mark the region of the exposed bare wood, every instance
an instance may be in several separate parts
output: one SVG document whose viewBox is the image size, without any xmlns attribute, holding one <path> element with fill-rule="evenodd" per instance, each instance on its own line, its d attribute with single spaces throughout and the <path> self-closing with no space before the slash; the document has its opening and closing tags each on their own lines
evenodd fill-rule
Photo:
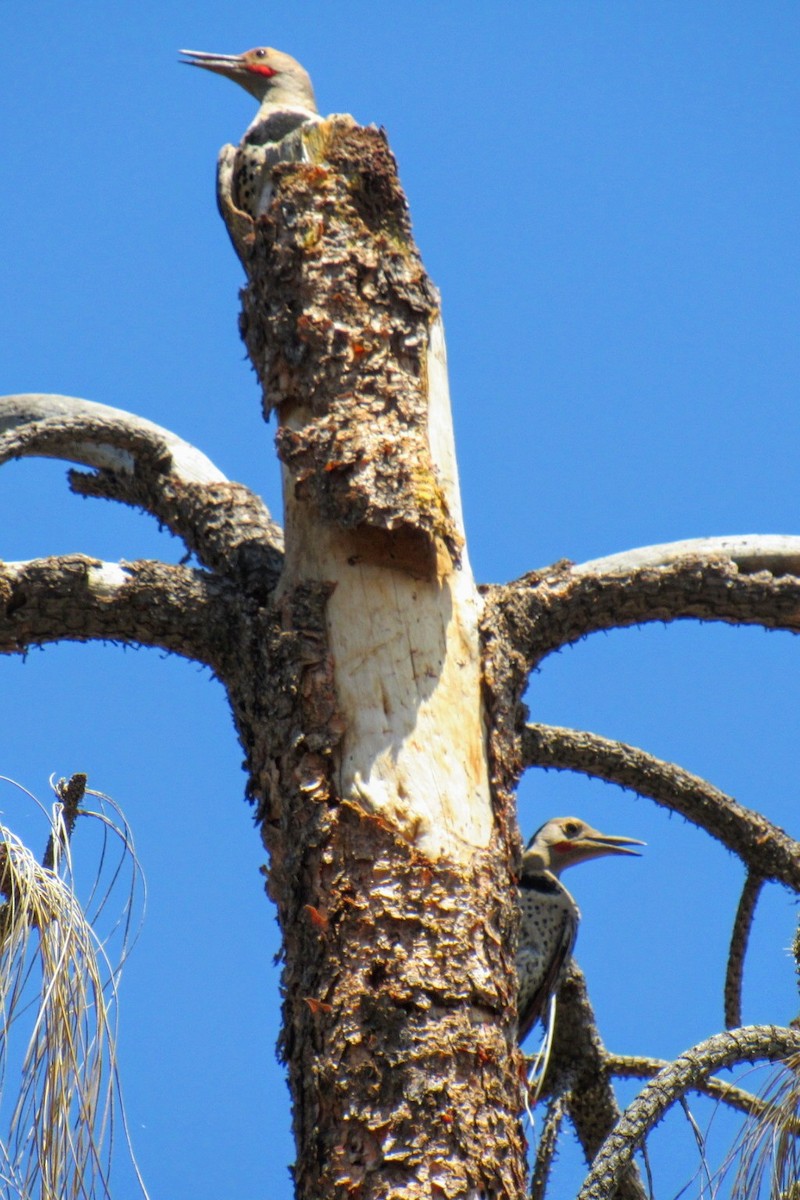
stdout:
<svg viewBox="0 0 800 1200">
<path fill-rule="evenodd" d="M 765 571 L 776 576 L 785 575 L 800 576 L 800 536 L 752 534 L 691 539 L 637 548 L 582 563 L 574 568 L 577 573 L 598 574 L 674 564 L 687 556 L 694 559 L 701 558 L 709 562 L 715 559 L 727 560 L 736 565 L 741 573 L 754 573 Z"/>
<path fill-rule="evenodd" d="M 144 509 L 179 538 L 209 568 L 240 579 L 247 591 L 265 597 L 274 589 L 282 566 L 283 535 L 260 498 L 243 485 L 229 481 L 204 454 L 166 429 L 124 411 L 72 397 L 36 394 L 0 397 L 0 462 L 16 457 L 43 456 L 77 462 L 94 468 L 92 473 L 70 471 L 71 488 L 82 495 L 115 500 Z"/>
<path fill-rule="evenodd" d="M 131 476 L 138 465 L 149 459 L 170 473 L 176 481 L 188 483 L 216 483 L 225 481 L 225 476 L 205 454 L 167 429 L 124 410 L 87 400 L 54 394 L 32 393 L 0 396 L 0 463 L 12 458 L 35 456 L 56 458 Z"/>
<path fill-rule="evenodd" d="M 338 785 L 341 795 L 387 821 L 424 854 L 468 864 L 475 850 L 486 848 L 493 830 L 480 685 L 480 658 L 477 632 L 479 599 L 465 555 L 457 569 L 443 551 L 432 574 L 426 566 L 372 560 L 359 536 L 323 522 L 287 468 L 284 485 L 288 554 L 279 595 L 291 590 L 300 580 L 336 581 L 326 612 L 340 718 L 344 727 Z M 438 485 L 447 510 L 457 516 L 456 533 L 462 535 L 442 330 L 437 319 L 428 334 L 429 354 L 422 368 L 427 385 L 432 427 L 438 431 L 435 444 Z"/>
<path fill-rule="evenodd" d="M 300 1198 L 356 1191 L 363 1198 L 423 1194 L 520 1197 L 525 1193 L 519 1058 L 515 1045 L 514 921 L 510 802 L 491 797 L 477 627 L 481 604 L 465 552 L 438 297 L 420 263 L 393 160 L 381 131 L 356 127 L 350 118 L 334 118 L 299 132 L 305 151 L 273 169 L 266 212 L 258 216 L 246 241 L 232 228 L 248 276 L 241 326 L 264 391 L 265 409 L 276 409 L 284 481 L 286 560 L 274 604 L 256 618 L 264 660 L 231 681 L 231 694 L 271 861 L 270 882 L 286 937 L 284 1035 L 299 1152 L 296 1186 Z M 224 215 L 230 177 L 224 153 L 219 181 Z"/>
</svg>

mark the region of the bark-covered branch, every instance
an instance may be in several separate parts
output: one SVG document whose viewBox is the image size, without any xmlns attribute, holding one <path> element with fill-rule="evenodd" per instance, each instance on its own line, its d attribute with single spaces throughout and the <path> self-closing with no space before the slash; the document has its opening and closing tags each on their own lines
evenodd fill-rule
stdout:
<svg viewBox="0 0 800 1200">
<path fill-rule="evenodd" d="M 508 585 L 485 587 L 481 626 L 487 711 L 494 730 L 492 754 L 497 787 L 512 787 L 523 768 L 518 738 L 527 714 L 522 700 L 530 674 L 548 654 L 593 632 L 648 622 L 693 618 L 797 631 L 800 627 L 800 578 L 790 573 L 800 564 L 800 538 L 762 537 L 720 538 L 645 548 L 578 566 L 566 560 L 529 574 Z"/>
<path fill-rule="evenodd" d="M 703 779 L 635 747 L 583 731 L 532 723 L 524 728 L 522 738 L 524 765 L 578 771 L 634 791 L 683 816 L 706 831 L 741 858 L 751 872 L 782 883 L 796 891 L 800 891 L 800 844 L 762 815 L 747 808 Z"/>
<path fill-rule="evenodd" d="M 579 566 L 565 561 L 529 574 L 510 584 L 486 589 L 486 634 L 505 638 L 515 649 L 514 671 L 522 680 L 550 653 L 593 632 L 654 621 L 665 622 L 689 618 L 758 625 L 797 632 L 800 628 L 800 579 L 790 572 L 798 563 L 800 539 L 765 539 L 760 556 L 757 538 L 746 538 L 739 558 L 734 555 L 737 539 L 712 539 L 669 547 L 653 547 Z M 787 547 L 782 557 L 777 550 L 779 544 Z M 687 545 L 696 547 L 693 553 L 686 553 Z"/>
<path fill-rule="evenodd" d="M 735 917 L 729 950 L 724 989 L 724 1012 L 726 1028 L 731 1029 L 741 1026 L 742 1010 L 742 989 L 744 962 L 757 903 L 764 881 L 762 877 L 752 871 L 747 874 Z"/>
<path fill-rule="evenodd" d="M 92 473 L 69 471 L 71 488 L 78 494 L 116 500 L 145 510 L 181 539 L 206 567 L 237 577 L 249 589 L 265 595 L 275 586 L 282 564 L 282 534 L 261 499 L 244 486 L 227 480 L 214 464 L 196 448 L 160 426 L 119 409 L 72 397 L 34 394 L 0 397 L 0 463 L 13 458 L 37 456 L 74 461 L 93 468 Z"/>
<path fill-rule="evenodd" d="M 743 1089 L 712 1076 L 707 1078 L 697 1080 L 692 1089 L 722 1103 L 748 1116 L 760 1116 L 769 1111 L 770 1105 L 759 1097 Z M 639 1078 L 650 1079 L 663 1070 L 670 1068 L 672 1063 L 668 1060 L 648 1056 L 630 1055 L 617 1055 L 609 1053 L 607 1059 L 608 1069 L 613 1076 L 623 1078 Z"/>
<path fill-rule="evenodd" d="M 126 644 L 158 647 L 206 663 L 219 671 L 225 664 L 233 633 L 234 595 L 232 587 L 202 571 L 150 561 L 112 564 L 81 555 L 71 555 L 14 563 L 0 563 L 0 653 L 25 653 L 30 647 L 65 640 L 79 641 L 104 640 Z"/>
<path fill-rule="evenodd" d="M 631 1163 L 635 1152 L 669 1108 L 689 1091 L 694 1089 L 713 1072 L 740 1064 L 762 1060 L 775 1061 L 800 1052 L 800 1032 L 787 1028 L 768 1025 L 746 1027 L 716 1035 L 695 1046 L 659 1072 L 627 1109 L 601 1147 L 579 1195 L 579 1200 L 610 1200 Z"/>
<path fill-rule="evenodd" d="M 550 1065 L 545 1082 L 545 1090 L 552 1095 L 565 1094 L 567 1113 L 575 1128 L 587 1161 L 591 1161 L 619 1118 L 620 1112 L 612 1086 L 607 1053 L 598 1030 L 582 972 L 573 961 L 558 994 L 557 1012 Z M 632 1162 L 621 1183 L 620 1200 L 642 1200 L 645 1193 L 636 1165 Z"/>
<path fill-rule="evenodd" d="M 530 1200 L 545 1200 L 552 1166 L 556 1156 L 559 1135 L 566 1109 L 564 1096 L 558 1095 L 549 1104 L 537 1145 L 530 1191 Z"/>
</svg>

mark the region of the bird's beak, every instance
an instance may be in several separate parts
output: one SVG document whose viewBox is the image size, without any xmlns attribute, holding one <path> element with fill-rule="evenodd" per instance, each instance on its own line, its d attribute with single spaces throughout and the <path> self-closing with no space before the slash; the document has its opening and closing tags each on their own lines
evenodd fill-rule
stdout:
<svg viewBox="0 0 800 1200">
<path fill-rule="evenodd" d="M 186 57 L 178 60 L 186 65 L 201 67 L 226 76 L 235 78 L 241 69 L 241 55 L 227 55 L 189 50 L 181 50 L 178 52 Z"/>
<path fill-rule="evenodd" d="M 594 830 L 588 830 L 581 838 L 574 843 L 575 850 L 588 857 L 597 855 L 612 854 L 618 854 L 639 856 L 639 851 L 629 848 L 635 846 L 646 846 L 645 842 L 635 839 L 620 836 L 606 835 Z"/>
</svg>

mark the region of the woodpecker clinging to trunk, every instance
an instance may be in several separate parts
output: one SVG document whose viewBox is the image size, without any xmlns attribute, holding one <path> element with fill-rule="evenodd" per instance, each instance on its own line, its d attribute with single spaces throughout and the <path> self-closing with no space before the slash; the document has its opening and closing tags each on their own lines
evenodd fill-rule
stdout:
<svg viewBox="0 0 800 1200">
<path fill-rule="evenodd" d="M 230 146 L 223 147 L 218 164 L 218 203 L 237 250 L 241 255 L 242 243 L 252 239 L 252 223 L 268 208 L 272 193 L 271 173 L 277 162 L 304 160 L 303 128 L 321 123 L 309 74 L 291 55 L 269 47 L 257 47 L 239 55 L 224 55 L 182 49 L 183 62 L 215 72 L 235 81 L 259 100 L 260 107 L 237 148 Z"/>
<path fill-rule="evenodd" d="M 605 835 L 575 817 L 550 819 L 533 835 L 523 855 L 519 884 L 521 915 L 519 942 L 516 959 L 518 975 L 518 1041 L 522 1042 L 539 1018 L 545 1016 L 549 999 L 556 991 L 574 945 L 580 918 L 578 905 L 558 877 L 563 869 L 596 857 L 612 854 L 636 855 L 638 851 L 628 848 L 645 844 L 635 839 Z"/>
</svg>

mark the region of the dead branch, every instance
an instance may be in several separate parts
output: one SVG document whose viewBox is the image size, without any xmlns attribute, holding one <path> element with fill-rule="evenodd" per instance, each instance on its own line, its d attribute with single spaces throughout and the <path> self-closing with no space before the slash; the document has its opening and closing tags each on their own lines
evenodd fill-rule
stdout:
<svg viewBox="0 0 800 1200">
<path fill-rule="evenodd" d="M 753 534 L 689 539 L 637 548 L 585 562 L 578 567 L 577 571 L 605 573 L 621 570 L 667 565 L 687 556 L 730 560 L 745 574 L 767 571 L 775 576 L 788 575 L 800 576 L 800 537 L 789 535 L 767 535 Z"/>
<path fill-rule="evenodd" d="M 705 547 L 706 554 L 686 554 L 686 543 L 647 548 L 580 567 L 565 560 L 524 576 L 510 585 L 483 587 L 484 606 L 481 621 L 487 713 L 493 730 L 492 753 L 496 788 L 512 790 L 523 767 L 519 742 L 520 731 L 527 714 L 522 700 L 530 674 L 548 654 L 593 632 L 653 621 L 668 622 L 679 619 L 715 620 L 796 631 L 800 628 L 800 579 L 784 572 L 797 565 L 800 539 L 746 537 L 739 539 L 713 539 L 690 545 Z M 768 563 L 778 574 L 762 569 Z M 620 566 L 631 561 L 645 565 Z"/>
<path fill-rule="evenodd" d="M 260 498 L 241 484 L 230 482 L 205 455 L 170 431 L 125 411 L 77 398 L 36 394 L 0 397 L 0 463 L 13 458 L 37 456 L 62 459 L 93 467 L 92 473 L 69 471 L 70 486 L 76 494 L 114 500 L 145 510 L 176 536 L 209 568 L 241 578 L 248 589 L 264 595 L 274 588 L 282 566 L 282 533 Z"/>
<path fill-rule="evenodd" d="M 763 568 L 751 539 L 746 539 L 751 550 L 740 559 L 709 550 L 707 554 L 669 554 L 669 547 L 649 548 L 584 566 L 563 562 L 527 575 L 510 584 L 486 589 L 487 612 L 485 623 L 489 629 L 504 630 L 519 654 L 518 671 L 523 664 L 526 677 L 548 654 L 593 632 L 655 621 L 665 622 L 689 618 L 758 625 L 797 632 L 800 628 L 800 580 L 787 570 L 797 564 L 800 539 L 785 539 L 793 548 L 780 560 L 773 541 L 766 539 L 763 561 L 786 567 L 779 575 Z M 645 556 L 645 565 L 628 567 L 616 565 L 639 555 Z M 651 550 L 660 550 L 659 561 L 651 562 L 646 558 Z"/>
<path fill-rule="evenodd" d="M 232 641 L 235 614 L 232 587 L 202 571 L 150 561 L 112 564 L 81 555 L 68 555 L 16 563 L 0 563 L 0 653 L 25 653 L 30 647 L 65 640 L 79 641 L 98 640 L 159 647 L 221 669 Z"/>
<path fill-rule="evenodd" d="M 800 891 L 800 844 L 760 814 L 747 808 L 703 779 L 632 746 L 583 731 L 532 723 L 524 728 L 522 736 L 524 765 L 578 771 L 634 791 L 681 815 L 707 832 L 740 857 L 750 871 L 765 879 L 777 880 L 795 891 Z"/>
<path fill-rule="evenodd" d="M 607 1053 L 598 1030 L 582 972 L 573 961 L 559 991 L 551 1062 L 545 1082 L 545 1091 L 550 1094 L 565 1094 L 567 1113 L 574 1126 L 588 1163 L 591 1161 L 619 1119 L 620 1111 L 611 1085 Z M 645 1193 L 636 1165 L 630 1162 L 630 1168 L 625 1174 L 620 1187 L 620 1200 L 643 1200 Z"/>
<path fill-rule="evenodd" d="M 57 458 L 132 477 L 136 469 L 168 471 L 179 481 L 203 483 L 223 482 L 226 478 L 204 454 L 166 429 L 124 410 L 74 397 L 51 394 L 19 394 L 0 397 L 0 462 L 31 456 Z"/>
<path fill-rule="evenodd" d="M 731 1029 L 741 1025 L 742 992 L 742 982 L 744 961 L 757 903 L 764 881 L 759 875 L 749 872 L 745 881 L 734 921 L 729 951 L 724 990 L 724 1011 L 726 1028 Z"/>
<path fill-rule="evenodd" d="M 530 1189 L 530 1200 L 545 1200 L 549 1178 L 557 1148 L 559 1134 L 565 1113 L 565 1097 L 560 1095 L 551 1100 L 548 1106 L 540 1137 L 538 1141 Z"/>
<path fill-rule="evenodd" d="M 698 1080 L 693 1090 L 726 1104 L 730 1107 L 747 1115 L 759 1116 L 769 1111 L 771 1106 L 759 1097 L 741 1088 L 714 1077 Z M 622 1055 L 608 1054 L 608 1070 L 615 1076 L 625 1078 L 651 1078 L 672 1065 L 669 1060 L 646 1056 Z"/>
<path fill-rule="evenodd" d="M 777 1061 L 800 1051 L 800 1033 L 789 1028 L 767 1025 L 763 1026 L 748 1026 L 716 1035 L 693 1047 L 656 1075 L 626 1110 L 598 1152 L 591 1170 L 579 1194 L 578 1200 L 610 1200 L 632 1162 L 634 1153 L 671 1106 L 712 1072 L 744 1063 L 762 1060 Z"/>
</svg>

